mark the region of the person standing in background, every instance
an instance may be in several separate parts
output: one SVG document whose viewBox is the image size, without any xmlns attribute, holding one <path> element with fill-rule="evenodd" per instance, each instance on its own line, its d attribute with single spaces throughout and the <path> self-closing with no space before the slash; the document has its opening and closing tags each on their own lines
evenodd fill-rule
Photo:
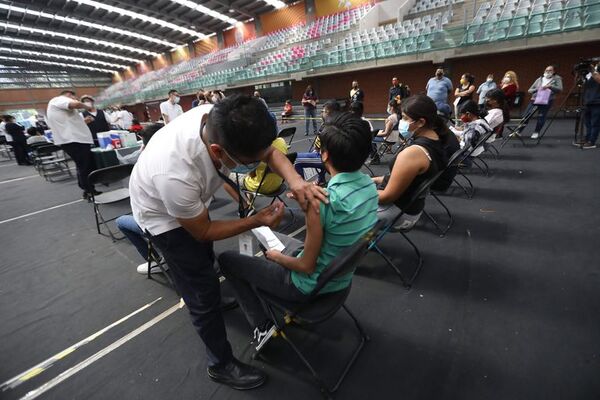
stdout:
<svg viewBox="0 0 600 400">
<path fill-rule="evenodd" d="M 6 115 L 2 115 L 0 118 L 0 137 L 4 137 L 7 144 L 11 145 L 12 140 L 12 136 L 10 136 L 7 132 L 5 127 L 6 125 L 6 119 L 10 116 Z"/>
<path fill-rule="evenodd" d="M 487 93 L 492 90 L 497 88 L 496 82 L 495 84 L 493 74 L 489 74 L 486 79 L 486 81 L 481 84 L 477 89 L 477 93 L 479 97 L 478 101 L 479 111 L 480 113 L 484 111 L 485 107 L 485 98 Z"/>
<path fill-rule="evenodd" d="M 509 109 L 513 107 L 519 87 L 517 75 L 514 71 L 507 71 L 504 76 L 502 82 L 501 88 L 504 93 L 505 97 L 506 103 Z"/>
<path fill-rule="evenodd" d="M 254 91 L 253 96 L 257 98 L 264 104 L 267 109 L 269 108 L 267 102 L 261 96 L 259 91 Z"/>
<path fill-rule="evenodd" d="M 98 145 L 97 134 L 100 132 L 106 132 L 110 130 L 110 127 L 105 114 L 103 110 L 96 109 L 95 105 L 95 101 L 92 96 L 87 95 L 81 96 L 81 101 L 91 109 L 85 110 L 81 113 L 91 133 L 93 138 L 94 144 Z"/>
<path fill-rule="evenodd" d="M 563 86 L 562 79 L 559 75 L 555 73 L 555 69 L 553 65 L 550 65 L 545 68 L 543 75 L 537 78 L 528 91 L 532 95 L 531 100 L 526 110 L 524 115 L 528 115 L 536 105 L 538 112 L 538 117 L 534 131 L 531 136 L 531 139 L 539 139 L 539 133 L 542 129 L 545 123 L 547 115 L 552 105 L 555 95 L 559 93 L 563 90 Z M 543 93 L 548 90 L 550 92 Z"/>
<path fill-rule="evenodd" d="M 451 110 L 448 104 L 448 95 L 453 91 L 453 86 L 449 78 L 444 76 L 444 71 L 442 68 L 438 68 L 435 73 L 435 77 L 430 78 L 426 86 L 427 96 L 431 98 L 435 103 L 438 109 L 439 110 L 449 114 Z"/>
<path fill-rule="evenodd" d="M 352 84 L 352 88 L 350 91 L 350 104 L 357 102 L 364 102 L 364 92 L 359 86 L 357 81 L 353 81 Z"/>
<path fill-rule="evenodd" d="M 584 91 L 584 96 L 583 103 L 585 107 L 585 111 L 586 141 L 583 145 L 583 149 L 592 149 L 596 148 L 596 142 L 600 133 L 600 72 L 598 69 L 598 62 L 596 62 L 590 66 L 589 73 L 585 76 Z"/>
<path fill-rule="evenodd" d="M 312 118 L 313 131 L 313 135 L 317 135 L 317 131 L 316 110 L 316 106 L 318 102 L 318 98 L 311 85 L 308 85 L 303 95 L 301 102 L 304 108 L 305 113 L 305 136 L 309 136 L 309 126 Z"/>
<path fill-rule="evenodd" d="M 398 81 L 400 80 L 396 77 L 392 77 L 392 85 L 389 90 L 388 102 L 394 99 L 401 100 L 409 96 L 408 89 L 407 87 Z"/>
<path fill-rule="evenodd" d="M 473 94 L 475 91 L 474 81 L 474 77 L 471 73 L 466 73 L 461 76 L 460 83 L 460 87 L 455 88 L 455 96 L 459 99 L 457 104 L 456 109 L 460 109 L 461 106 L 467 101 L 472 99 Z"/>
<path fill-rule="evenodd" d="M 93 109 L 78 100 L 73 90 L 63 90 L 60 95 L 50 100 L 46 113 L 49 125 L 52 131 L 55 144 L 60 146 L 74 161 L 77 169 L 78 183 L 79 187 L 83 190 L 83 198 L 88 199 L 92 193 L 95 195 L 102 193 L 95 190 L 93 186 L 89 183 L 88 176 L 95 168 L 91 147 L 93 140 L 91 132 L 83 118 L 79 113 L 77 109 L 83 109 L 89 111 Z"/>
<path fill-rule="evenodd" d="M 22 125 L 18 124 L 13 116 L 7 115 L 5 121 L 6 123 L 5 127 L 6 131 L 12 138 L 12 145 L 16 160 L 19 165 L 32 165 L 27 156 L 27 140 L 25 134 L 25 129 Z"/>
<path fill-rule="evenodd" d="M 205 104 L 206 104 L 207 100 L 206 102 L 205 94 L 203 89 L 199 89 L 197 93 L 196 94 L 196 100 L 195 98 L 192 102 L 192 108 L 194 108 L 200 105 Z"/>
<path fill-rule="evenodd" d="M 180 104 L 179 106 L 180 98 L 179 94 L 177 90 L 170 90 L 168 93 L 168 99 L 160 104 L 160 109 L 165 125 L 169 124 L 171 122 L 180 115 L 183 114 L 183 110 Z"/>
</svg>

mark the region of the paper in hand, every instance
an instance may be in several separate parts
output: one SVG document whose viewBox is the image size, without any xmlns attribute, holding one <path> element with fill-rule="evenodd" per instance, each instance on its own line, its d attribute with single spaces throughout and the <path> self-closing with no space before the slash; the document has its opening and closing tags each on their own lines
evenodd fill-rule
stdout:
<svg viewBox="0 0 600 400">
<path fill-rule="evenodd" d="M 266 226 L 256 228 L 252 229 L 252 233 L 255 235 L 258 240 L 262 245 L 262 246 L 268 250 L 274 250 L 282 251 L 286 248 L 281 241 L 277 238 L 270 228 Z"/>
</svg>

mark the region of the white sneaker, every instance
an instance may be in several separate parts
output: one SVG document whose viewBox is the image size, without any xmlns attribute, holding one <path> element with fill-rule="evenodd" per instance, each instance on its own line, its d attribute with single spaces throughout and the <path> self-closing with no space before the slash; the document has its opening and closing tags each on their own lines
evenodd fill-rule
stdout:
<svg viewBox="0 0 600 400">
<path fill-rule="evenodd" d="M 276 328 L 274 324 L 270 323 L 262 330 L 257 327 L 254 329 L 252 344 L 253 343 L 257 352 L 274 336 L 276 332 Z"/>
<path fill-rule="evenodd" d="M 138 273 L 146 275 L 148 271 L 148 264 L 146 261 L 145 263 L 138 265 L 137 270 Z M 156 262 L 152 261 L 151 264 L 151 274 L 159 273 L 163 272 L 162 271 Z M 162 264 L 164 265 L 162 266 L 165 271 L 168 270 L 168 266 L 166 264 Z"/>
<path fill-rule="evenodd" d="M 534 132 L 531 136 L 532 137 L 530 138 L 534 140 L 539 138 L 539 134 L 538 132 Z"/>
</svg>

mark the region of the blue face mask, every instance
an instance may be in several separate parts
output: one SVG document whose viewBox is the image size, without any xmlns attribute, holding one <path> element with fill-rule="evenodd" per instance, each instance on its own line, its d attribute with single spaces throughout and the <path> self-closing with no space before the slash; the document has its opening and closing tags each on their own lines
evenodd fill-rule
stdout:
<svg viewBox="0 0 600 400">
<path fill-rule="evenodd" d="M 257 161 L 250 164 L 241 164 L 236 162 L 237 166 L 235 168 L 231 169 L 232 172 L 240 174 L 248 174 L 253 171 L 259 166 L 260 162 L 261 161 Z"/>
<path fill-rule="evenodd" d="M 411 135 L 411 131 L 410 133 L 409 128 L 410 123 L 409 122 L 404 120 L 400 120 L 398 126 L 398 130 L 400 134 L 404 139 L 408 139 Z"/>
</svg>

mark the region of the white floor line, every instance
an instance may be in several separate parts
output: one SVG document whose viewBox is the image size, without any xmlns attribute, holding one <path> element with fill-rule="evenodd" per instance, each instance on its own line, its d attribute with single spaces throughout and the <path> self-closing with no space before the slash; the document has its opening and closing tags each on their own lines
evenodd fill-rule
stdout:
<svg viewBox="0 0 600 400">
<path fill-rule="evenodd" d="M 61 204 L 40 210 L 29 213 L 23 215 L 0 221 L 0 225 L 6 223 L 21 219 L 44 212 L 74 204 L 80 202 L 85 201 L 82 199 L 78 199 L 80 200 L 77 200 L 66 203 Z"/>
<path fill-rule="evenodd" d="M 12 389 L 16 387 L 51 367 L 54 363 L 72 353 L 79 348 L 93 341 L 111 329 L 124 322 L 139 313 L 147 309 L 162 299 L 162 297 L 160 297 L 155 300 L 145 305 L 93 334 L 45 360 L 24 372 L 8 380 L 0 385 L 0 389 L 4 391 L 8 389 Z"/>
<path fill-rule="evenodd" d="M 15 178 L 3 181 L 0 181 L 0 184 L 4 184 L 18 181 L 28 179 L 35 177 L 39 177 L 41 175 L 37 174 L 36 175 L 32 175 L 18 178 Z"/>
<path fill-rule="evenodd" d="M 21 400 L 30 400 L 38 397 L 62 382 L 97 361 L 137 336 L 181 308 L 179 302 L 157 316 L 121 338 L 96 353 L 73 367 L 68 369 L 59 375 L 38 388 L 27 393 Z"/>
</svg>

